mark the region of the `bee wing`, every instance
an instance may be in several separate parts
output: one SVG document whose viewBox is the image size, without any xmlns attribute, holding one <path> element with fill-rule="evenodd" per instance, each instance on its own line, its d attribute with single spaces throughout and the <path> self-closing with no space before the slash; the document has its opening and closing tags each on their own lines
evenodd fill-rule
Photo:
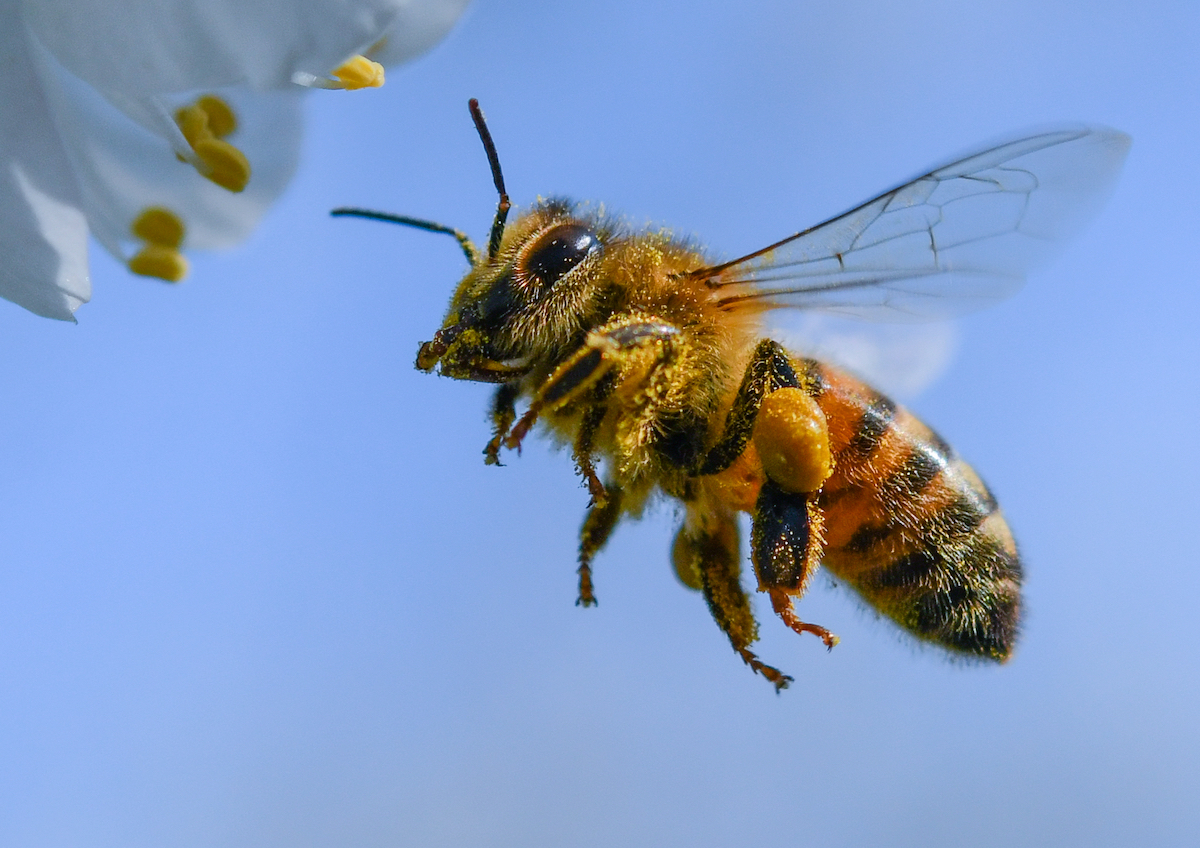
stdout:
<svg viewBox="0 0 1200 848">
<path fill-rule="evenodd" d="M 1126 134 L 1104 127 L 1071 126 L 1050 129 L 982 150 L 925 173 L 842 214 L 746 256 L 693 273 L 709 281 L 723 306 L 754 308 L 798 307 L 893 321 L 918 320 L 947 316 L 981 308 L 1011 293 L 1022 284 L 1026 272 L 1052 254 L 1056 245 L 1082 227 L 1109 193 L 1132 141 Z"/>
<path fill-rule="evenodd" d="M 870 323 L 826 312 L 792 310 L 774 313 L 780 318 L 769 323 L 770 336 L 791 352 L 835 365 L 855 375 L 901 404 L 911 402 L 944 373 L 953 359 L 959 345 L 960 327 L 956 321 L 940 321 L 917 323 Z"/>
</svg>

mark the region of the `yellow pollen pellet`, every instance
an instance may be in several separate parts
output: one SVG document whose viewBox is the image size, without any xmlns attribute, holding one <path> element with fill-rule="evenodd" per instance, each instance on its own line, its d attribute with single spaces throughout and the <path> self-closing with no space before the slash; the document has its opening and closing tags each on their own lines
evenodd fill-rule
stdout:
<svg viewBox="0 0 1200 848">
<path fill-rule="evenodd" d="M 384 84 L 385 73 L 383 66 L 361 55 L 356 55 L 345 63 L 332 71 L 332 76 L 336 78 L 345 90 L 354 90 L 369 87 L 378 87 Z"/>
<path fill-rule="evenodd" d="M 208 127 L 212 135 L 219 139 L 224 138 L 237 130 L 237 119 L 232 109 L 226 101 L 212 94 L 199 97 L 194 107 L 204 112 L 207 117 Z"/>
<path fill-rule="evenodd" d="M 128 263 L 129 271 L 139 275 L 153 277 L 170 282 L 178 282 L 186 276 L 188 269 L 187 259 L 176 249 L 162 245 L 150 244 L 137 253 Z"/>
<path fill-rule="evenodd" d="M 755 424 L 753 440 L 766 475 L 786 491 L 797 493 L 815 492 L 832 473 L 833 462 L 826 419 L 818 404 L 802 390 L 797 388 L 783 388 L 769 394 L 763 399 Z"/>
<path fill-rule="evenodd" d="M 218 139 L 206 139 L 197 143 L 194 147 L 196 153 L 207 167 L 208 171 L 202 171 L 203 176 L 231 192 L 241 192 L 246 186 L 250 177 L 250 166 L 244 154 L 233 145 Z"/>
<path fill-rule="evenodd" d="M 701 590 L 703 586 L 703 581 L 698 565 L 698 556 L 695 550 L 695 543 L 687 533 L 685 528 L 681 528 L 673 543 L 671 553 L 672 563 L 677 577 L 685 587 L 695 590 Z"/>
<path fill-rule="evenodd" d="M 177 249 L 181 244 L 185 234 L 185 227 L 181 219 L 165 207 L 147 207 L 134 221 L 131 228 L 133 234 L 144 241 L 157 245 Z"/>
</svg>

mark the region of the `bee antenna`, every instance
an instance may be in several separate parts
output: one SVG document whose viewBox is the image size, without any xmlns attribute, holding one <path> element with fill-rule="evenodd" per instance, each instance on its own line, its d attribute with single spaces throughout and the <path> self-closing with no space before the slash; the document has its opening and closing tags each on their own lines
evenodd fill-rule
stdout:
<svg viewBox="0 0 1200 848">
<path fill-rule="evenodd" d="M 478 250 L 466 234 L 459 230 L 428 220 L 364 209 L 343 207 L 331 210 L 330 215 L 336 217 L 356 217 L 408 226 L 431 232 L 448 234 L 455 238 L 472 266 L 476 265 L 479 259 Z"/>
<path fill-rule="evenodd" d="M 505 187 L 503 177 L 494 143 L 485 121 L 477 99 L 473 98 L 469 100 L 469 109 L 476 128 L 484 147 L 490 166 L 495 186 L 499 194 L 499 202 L 490 233 L 488 245 L 488 259 L 494 259 L 498 252 L 508 212 L 511 206 Z"/>
</svg>

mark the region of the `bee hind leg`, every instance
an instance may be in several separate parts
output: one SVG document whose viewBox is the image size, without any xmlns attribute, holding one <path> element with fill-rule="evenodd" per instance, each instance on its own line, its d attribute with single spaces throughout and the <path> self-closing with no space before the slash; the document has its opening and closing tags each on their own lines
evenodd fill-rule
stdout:
<svg viewBox="0 0 1200 848">
<path fill-rule="evenodd" d="M 734 650 L 751 669 L 764 677 L 775 686 L 777 692 L 786 688 L 794 679 L 776 668 L 762 662 L 748 647 L 758 639 L 758 626 L 752 611 L 749 598 L 740 585 L 740 559 L 737 524 L 731 517 L 713 529 L 696 533 L 685 526 L 680 529 L 673 547 L 672 556 L 676 571 L 682 581 L 691 588 L 702 590 L 713 618 L 729 639 Z"/>
<path fill-rule="evenodd" d="M 785 350 L 775 341 L 764 339 L 757 346 L 745 371 L 732 406 L 727 416 L 720 439 L 706 453 L 692 471 L 695 476 L 705 476 L 722 472 L 741 456 L 751 439 L 763 400 L 768 394 L 782 388 L 804 388 Z"/>
<path fill-rule="evenodd" d="M 796 633 L 808 632 L 818 636 L 829 650 L 839 643 L 840 638 L 822 626 L 802 621 L 796 615 L 793 608 L 793 599 L 785 590 L 771 589 L 768 592 L 774 612 Z"/>
<path fill-rule="evenodd" d="M 708 450 L 692 472 L 698 477 L 722 472 L 734 463 L 754 440 L 766 477 L 755 505 L 751 543 L 753 560 L 760 590 L 769 594 L 775 613 L 795 632 L 816 634 L 831 649 L 839 638 L 822 627 L 799 620 L 793 609 L 793 599 L 802 595 L 819 564 L 823 546 L 823 513 L 816 504 L 818 491 L 832 470 L 827 423 L 813 398 L 815 386 L 807 373 L 798 374 L 786 350 L 774 340 L 764 339 L 757 345 L 748 364 L 719 440 Z"/>
<path fill-rule="evenodd" d="M 793 598 L 802 596 L 812 575 L 819 564 L 822 548 L 823 515 L 816 503 L 816 493 L 795 493 L 786 491 L 769 478 L 763 485 L 755 509 L 751 540 L 752 556 L 760 590 L 768 593 L 774 611 L 789 628 L 798 633 L 812 633 L 818 636 L 829 650 L 839 642 L 838 637 L 823 627 L 801 621 L 793 611 Z"/>
</svg>

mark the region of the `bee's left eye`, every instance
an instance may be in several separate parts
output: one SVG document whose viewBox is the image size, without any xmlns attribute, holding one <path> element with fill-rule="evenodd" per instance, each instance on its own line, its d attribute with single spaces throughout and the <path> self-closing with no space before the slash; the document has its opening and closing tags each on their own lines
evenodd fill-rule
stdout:
<svg viewBox="0 0 1200 848">
<path fill-rule="evenodd" d="M 543 234 L 528 250 L 522 263 L 527 277 L 535 279 L 543 288 L 552 285 L 601 246 L 599 239 L 588 227 L 577 223 L 566 223 L 555 227 Z"/>
</svg>

